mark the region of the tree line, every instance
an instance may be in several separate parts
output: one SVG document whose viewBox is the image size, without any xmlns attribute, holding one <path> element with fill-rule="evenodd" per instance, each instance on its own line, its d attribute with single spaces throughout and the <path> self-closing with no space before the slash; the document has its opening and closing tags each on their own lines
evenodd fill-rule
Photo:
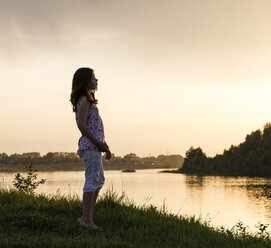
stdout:
<svg viewBox="0 0 271 248">
<path fill-rule="evenodd" d="M 200 147 L 196 148 L 191 147 L 186 153 L 183 165 L 178 171 L 184 173 L 220 174 L 239 176 L 248 176 L 271 177 L 271 122 L 264 125 L 262 132 L 260 129 L 252 132 L 246 136 L 245 141 L 236 146 L 232 145 L 229 149 L 224 150 L 223 154 L 218 154 L 213 157 L 207 157 Z"/>
<path fill-rule="evenodd" d="M 20 154 L 16 153 L 9 156 L 5 153 L 0 153 L 0 164 L 15 165 L 26 165 L 30 164 L 34 165 L 47 164 L 57 164 L 82 162 L 82 158 L 81 158 L 74 152 L 49 152 L 43 156 L 38 152 L 29 152 Z M 134 153 L 130 153 L 122 157 L 112 154 L 111 160 L 104 160 L 104 154 L 103 157 L 103 162 L 107 165 L 137 165 L 137 167 L 141 165 L 144 166 L 146 165 L 155 167 L 156 166 L 177 167 L 181 167 L 184 158 L 180 155 L 160 155 L 156 157 L 152 156 L 146 157 L 142 157 L 142 158 L 138 156 Z"/>
</svg>

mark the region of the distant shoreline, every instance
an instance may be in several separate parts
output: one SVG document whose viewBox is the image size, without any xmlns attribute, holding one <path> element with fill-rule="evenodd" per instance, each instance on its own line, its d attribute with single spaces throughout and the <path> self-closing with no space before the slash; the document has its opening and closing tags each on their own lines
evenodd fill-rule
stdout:
<svg viewBox="0 0 271 248">
<path fill-rule="evenodd" d="M 118 171 L 127 170 L 133 170 L 156 169 L 160 169 L 162 170 L 158 172 L 160 173 L 168 173 L 181 174 L 199 176 L 211 176 L 234 177 L 239 177 L 262 178 L 269 178 L 271 177 L 251 176 L 245 175 L 241 175 L 230 173 L 220 172 L 222 173 L 214 172 L 196 172 L 188 171 L 184 170 L 180 171 L 174 167 L 175 168 L 164 166 L 154 166 L 148 165 L 150 166 L 127 165 L 129 166 L 117 165 L 113 166 L 103 165 L 103 167 L 105 171 L 112 170 Z M 74 164 L 65 164 L 43 165 L 33 165 L 33 169 L 35 169 L 39 172 L 47 172 L 70 171 L 84 171 L 84 165 L 81 163 L 76 163 L 75 167 Z M 3 166 L 3 164 L 0 164 L 0 173 L 3 172 L 12 172 L 16 173 L 21 172 L 27 172 L 27 168 L 24 167 L 27 165 L 20 165 L 17 167 L 9 167 L 9 165 Z"/>
<path fill-rule="evenodd" d="M 167 169 L 160 172 L 163 173 L 167 173 L 182 174 L 198 176 L 214 176 L 231 177 L 241 177 L 258 178 L 271 178 L 269 177 L 257 176 L 241 175 L 236 173 L 214 172 L 195 172 L 184 170 L 179 171 L 177 170 L 173 170 Z"/>
<path fill-rule="evenodd" d="M 84 171 L 84 164 L 81 162 L 77 163 L 71 163 L 53 164 L 49 164 L 43 165 L 45 164 L 37 165 L 32 165 L 35 170 L 42 172 L 46 172 L 46 171 L 50 172 L 59 171 Z M 154 169 L 176 169 L 176 167 L 163 166 L 159 165 L 160 166 L 148 165 L 109 165 L 103 164 L 103 168 L 105 171 L 108 170 L 133 170 Z M 26 172 L 27 170 L 26 165 L 14 165 L 0 164 L 0 172 Z"/>
</svg>

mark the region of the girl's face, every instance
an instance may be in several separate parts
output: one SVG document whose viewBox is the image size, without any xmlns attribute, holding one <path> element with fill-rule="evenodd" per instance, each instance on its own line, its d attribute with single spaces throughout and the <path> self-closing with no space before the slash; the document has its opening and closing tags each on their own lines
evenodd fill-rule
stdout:
<svg viewBox="0 0 271 248">
<path fill-rule="evenodd" d="M 89 83 L 88 88 L 90 90 L 96 90 L 97 89 L 97 85 L 98 79 L 97 80 L 93 71 L 93 75 Z"/>
</svg>

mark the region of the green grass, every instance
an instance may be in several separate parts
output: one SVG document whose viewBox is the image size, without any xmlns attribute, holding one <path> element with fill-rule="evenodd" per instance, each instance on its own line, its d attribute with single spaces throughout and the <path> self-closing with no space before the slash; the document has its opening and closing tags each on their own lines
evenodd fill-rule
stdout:
<svg viewBox="0 0 271 248">
<path fill-rule="evenodd" d="M 246 248 L 259 247 L 271 247 L 271 241 L 263 236 L 256 238 L 256 234 L 252 234 L 229 231 L 222 228 L 213 228 L 207 223 L 193 217 L 186 217 L 170 214 L 164 209 L 158 209 L 153 206 L 137 206 L 123 195 L 119 196 L 111 190 L 107 192 L 99 198 L 95 211 L 95 222 L 104 228 L 103 232 L 92 231 L 79 225 L 75 220 L 82 214 L 82 202 L 78 196 L 62 196 L 59 194 L 48 196 L 42 194 L 34 196 L 18 192 L 14 190 L 8 190 L 0 189 L 0 247 L 25 248 L 40 247 L 44 248 L 49 247 L 70 247 L 74 248 L 79 247 L 151 247 L 159 248 L 160 247 L 182 247 L 187 248 L 198 247 L 215 248 L 230 247 L 235 248 L 242 247 Z"/>
</svg>

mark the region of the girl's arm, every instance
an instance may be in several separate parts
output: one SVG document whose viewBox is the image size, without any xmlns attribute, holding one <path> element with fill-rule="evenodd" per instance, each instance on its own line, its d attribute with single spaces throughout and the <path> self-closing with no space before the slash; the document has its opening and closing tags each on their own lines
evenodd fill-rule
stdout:
<svg viewBox="0 0 271 248">
<path fill-rule="evenodd" d="M 109 147 L 107 143 L 106 142 L 105 140 L 104 142 L 105 144 L 108 149 L 109 149 Z"/>
<path fill-rule="evenodd" d="M 83 136 L 85 136 L 95 145 L 96 145 L 101 152 L 106 152 L 107 148 L 105 144 L 104 143 L 97 140 L 92 134 L 88 128 L 86 124 L 87 122 L 88 111 L 90 106 L 90 103 L 85 96 L 83 96 L 80 102 L 80 106 L 78 120 L 78 127 L 81 132 Z"/>
</svg>

